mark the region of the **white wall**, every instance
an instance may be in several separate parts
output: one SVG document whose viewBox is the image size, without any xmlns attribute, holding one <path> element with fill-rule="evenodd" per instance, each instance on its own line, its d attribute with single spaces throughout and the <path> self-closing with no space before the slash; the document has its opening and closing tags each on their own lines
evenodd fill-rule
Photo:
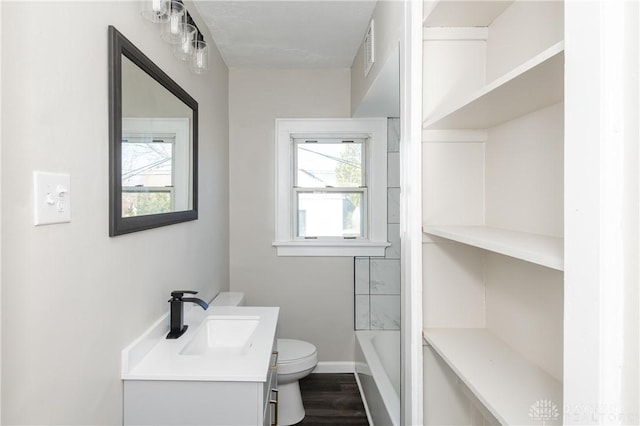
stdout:
<svg viewBox="0 0 640 426">
<path fill-rule="evenodd" d="M 280 305 L 279 336 L 304 339 L 315 344 L 318 349 L 320 361 L 354 361 L 354 316 L 353 258 L 299 257 L 277 257 L 272 243 L 274 239 L 275 185 L 275 118 L 299 118 L 348 117 L 350 110 L 350 78 L 348 69 L 307 70 L 231 69 L 229 78 L 230 92 L 230 227 L 231 231 L 230 258 L 231 290 L 246 292 L 248 305 Z"/>
<path fill-rule="evenodd" d="M 198 289 L 204 299 L 210 299 L 219 291 L 228 289 L 228 71 L 216 51 L 212 51 L 212 72 L 204 77 L 191 75 L 186 66 L 172 57 L 168 46 L 160 40 L 158 29 L 140 18 L 138 2 L 2 2 L 2 10 L 2 230 L 2 344 L 2 424 L 122 424 L 122 383 L 120 379 L 120 351 L 168 309 L 169 291 L 178 288 Z M 199 102 L 200 128 L 199 220 L 112 238 L 108 238 L 108 166 L 107 25 L 114 25 Z M 72 223 L 33 227 L 31 176 L 33 170 L 71 173 Z"/>
<path fill-rule="evenodd" d="M 486 82 L 489 83 L 527 60 L 531 57 L 563 39 L 564 1 L 516 1 L 491 23 L 487 43 Z"/>
<path fill-rule="evenodd" d="M 640 424 L 638 282 L 640 181 L 638 174 L 640 158 L 638 150 L 640 90 L 637 77 L 640 70 L 638 29 L 640 22 L 640 9 L 636 2 L 566 2 L 565 7 L 566 46 L 565 61 L 565 105 L 566 111 L 565 136 L 565 277 L 564 424 Z"/>
<path fill-rule="evenodd" d="M 2 368 L 2 324 L 1 320 L 2 316 L 2 297 L 1 299 L 2 291 L 2 264 L 1 260 L 2 256 L 2 200 L 0 195 L 0 378 L 1 378 Z M 2 102 L 0 102 L 0 189 L 2 182 L 2 158 L 1 154 L 2 150 Z M 0 47 L 2 44 L 2 12 L 3 6 L 0 1 Z M 2 99 L 2 55 L 0 55 L 0 99 Z M 2 424 L 2 403 L 1 380 L 0 381 L 0 424 Z"/>
<path fill-rule="evenodd" d="M 563 236 L 563 163 L 564 104 L 560 102 L 489 129 L 485 152 L 485 223 L 490 226 L 559 237 Z"/>
</svg>

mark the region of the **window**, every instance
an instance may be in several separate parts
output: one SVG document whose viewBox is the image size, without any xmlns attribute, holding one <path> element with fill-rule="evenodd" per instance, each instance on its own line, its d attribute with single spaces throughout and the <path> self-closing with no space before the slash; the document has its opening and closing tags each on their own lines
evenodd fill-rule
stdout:
<svg viewBox="0 0 640 426">
<path fill-rule="evenodd" d="M 294 146 L 295 164 L 293 189 L 295 210 L 294 215 L 295 238 L 311 239 L 326 238 L 343 238 L 347 239 L 366 238 L 366 210 L 365 206 L 367 198 L 365 153 L 366 149 L 365 139 L 349 140 L 321 138 L 308 139 L 299 138 L 293 140 Z"/>
<path fill-rule="evenodd" d="M 165 213 L 174 211 L 174 190 L 173 186 L 174 176 L 174 155 L 175 135 L 155 135 L 151 136 L 123 135 L 122 144 L 122 217 L 127 217 L 151 214 Z"/>
<path fill-rule="evenodd" d="M 121 163 L 122 167 L 122 218 L 187 210 L 191 204 L 191 192 L 189 174 L 190 167 L 189 120 L 184 118 L 144 118 L 122 117 Z"/>
<path fill-rule="evenodd" d="M 387 245 L 386 236 L 386 119 L 281 120 L 276 121 L 277 174 L 276 191 L 276 237 L 274 243 L 280 256 L 382 256 Z"/>
</svg>

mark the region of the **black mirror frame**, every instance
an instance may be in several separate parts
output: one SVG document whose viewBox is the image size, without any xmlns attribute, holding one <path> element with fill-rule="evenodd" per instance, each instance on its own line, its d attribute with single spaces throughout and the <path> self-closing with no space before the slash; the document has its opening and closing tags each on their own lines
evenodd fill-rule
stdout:
<svg viewBox="0 0 640 426">
<path fill-rule="evenodd" d="M 198 103 L 113 26 L 109 26 L 109 163 L 109 236 L 115 236 L 198 219 L 197 207 L 198 191 Z M 122 169 L 121 159 L 122 121 L 122 55 L 125 56 L 189 107 L 193 110 L 192 125 L 191 157 L 192 179 L 192 210 L 122 218 Z"/>
</svg>

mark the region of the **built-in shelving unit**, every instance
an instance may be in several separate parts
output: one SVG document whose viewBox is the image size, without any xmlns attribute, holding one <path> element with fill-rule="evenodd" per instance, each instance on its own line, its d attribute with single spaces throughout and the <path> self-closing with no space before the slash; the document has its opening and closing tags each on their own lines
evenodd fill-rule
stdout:
<svg viewBox="0 0 640 426">
<path fill-rule="evenodd" d="M 530 424 L 536 420 L 531 414 L 537 401 L 562 401 L 562 384 L 536 365 L 526 360 L 488 330 L 484 329 L 424 329 L 424 338 L 457 375 L 460 379 L 497 420 L 502 424 L 519 425 Z M 546 425 L 561 424 L 561 407 L 556 405 L 556 410 L 549 406 L 544 419 Z"/>
<path fill-rule="evenodd" d="M 433 114 L 423 125 L 424 129 L 486 129 L 539 109 L 563 101 L 563 91 L 564 42 L 559 42 L 519 66 L 453 106 L 444 107 Z"/>
<path fill-rule="evenodd" d="M 428 226 L 423 229 L 425 233 L 509 256 L 558 270 L 563 270 L 563 240 L 559 238 L 484 226 Z"/>
<path fill-rule="evenodd" d="M 563 196 L 564 156 L 564 6 L 562 2 L 513 2 L 440 0 L 426 6 L 424 42 L 423 193 L 423 332 L 425 340 L 424 425 L 495 423 L 508 425 L 539 424 L 561 424 L 563 416 L 563 352 L 564 213 Z"/>
</svg>

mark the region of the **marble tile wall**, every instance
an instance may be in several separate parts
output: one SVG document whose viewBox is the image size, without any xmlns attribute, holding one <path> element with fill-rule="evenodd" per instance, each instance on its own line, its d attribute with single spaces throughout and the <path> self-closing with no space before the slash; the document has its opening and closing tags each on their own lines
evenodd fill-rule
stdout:
<svg viewBox="0 0 640 426">
<path fill-rule="evenodd" d="M 355 330 L 400 329 L 400 266 L 399 199 L 400 195 L 399 126 L 399 118 L 389 118 L 388 125 L 387 176 L 388 174 L 387 192 L 388 196 L 387 205 L 388 240 L 392 245 L 386 249 L 385 257 L 356 257 L 354 270 L 355 306 Z"/>
</svg>

